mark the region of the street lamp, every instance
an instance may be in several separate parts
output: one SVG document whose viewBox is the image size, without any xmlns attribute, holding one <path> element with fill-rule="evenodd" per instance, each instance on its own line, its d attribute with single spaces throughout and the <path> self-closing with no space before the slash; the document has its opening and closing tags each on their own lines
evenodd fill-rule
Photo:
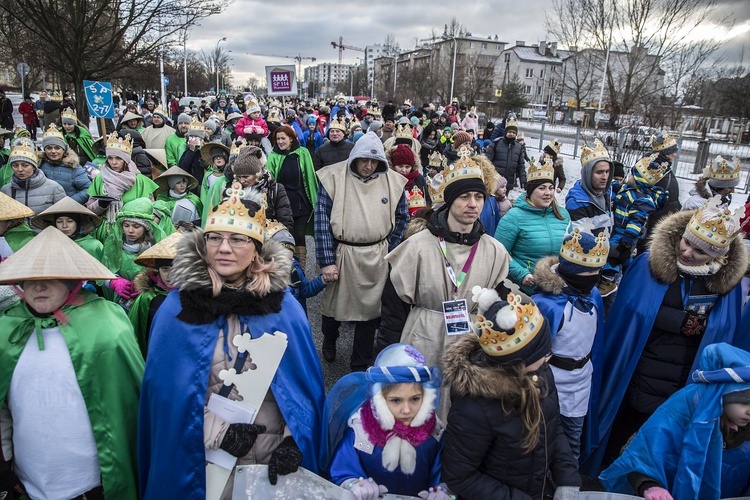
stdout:
<svg viewBox="0 0 750 500">
<path fill-rule="evenodd" d="M 218 97 L 219 89 L 219 44 L 222 42 L 227 40 L 227 37 L 223 37 L 217 41 L 215 52 L 216 59 L 215 63 L 216 75 L 216 86 L 215 93 Z"/>
</svg>

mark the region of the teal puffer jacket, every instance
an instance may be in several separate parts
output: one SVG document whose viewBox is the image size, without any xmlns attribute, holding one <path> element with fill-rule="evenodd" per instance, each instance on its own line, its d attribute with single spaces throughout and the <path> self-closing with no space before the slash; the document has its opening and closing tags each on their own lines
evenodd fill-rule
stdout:
<svg viewBox="0 0 750 500">
<path fill-rule="evenodd" d="M 529 204 L 524 194 L 516 200 L 514 207 L 499 221 L 494 238 L 503 244 L 512 257 L 509 270 L 509 278 L 519 286 L 526 275 L 533 274 L 536 262 L 543 257 L 558 254 L 570 219 L 568 212 L 562 207 L 558 206 L 560 213 L 564 216 L 562 220 L 555 217 L 552 208 L 540 209 Z M 533 288 L 521 286 L 521 290 L 528 294 L 533 293 Z"/>
</svg>

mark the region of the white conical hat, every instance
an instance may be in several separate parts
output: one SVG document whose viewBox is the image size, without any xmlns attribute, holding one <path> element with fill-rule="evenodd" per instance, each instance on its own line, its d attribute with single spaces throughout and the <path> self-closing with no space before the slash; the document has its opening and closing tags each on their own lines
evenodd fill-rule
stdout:
<svg viewBox="0 0 750 500">
<path fill-rule="evenodd" d="M 21 219 L 34 216 L 34 211 L 12 198 L 0 192 L 0 221 Z"/>
<path fill-rule="evenodd" d="M 45 229 L 0 265 L 0 283 L 18 283 L 29 280 L 59 279 L 64 280 L 99 280 L 116 279 L 115 275 L 71 239 L 54 227 L 50 226 Z"/>
<path fill-rule="evenodd" d="M 49 226 L 54 226 L 56 218 L 61 215 L 68 214 L 75 214 L 81 216 L 81 229 L 83 234 L 88 234 L 101 224 L 102 219 L 90 210 L 70 197 L 65 197 L 39 214 L 30 221 L 32 225 L 40 229 L 44 229 Z"/>
<path fill-rule="evenodd" d="M 175 258 L 177 251 L 177 246 L 179 242 L 185 234 L 181 231 L 176 231 L 147 249 L 143 252 L 135 259 L 135 263 L 145 267 L 155 268 L 155 261 L 159 259 L 172 260 Z"/>
</svg>

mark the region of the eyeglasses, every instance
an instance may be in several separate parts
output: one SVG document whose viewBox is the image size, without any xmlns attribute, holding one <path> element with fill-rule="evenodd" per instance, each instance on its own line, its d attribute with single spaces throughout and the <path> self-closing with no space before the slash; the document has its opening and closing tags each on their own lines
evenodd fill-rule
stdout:
<svg viewBox="0 0 750 500">
<path fill-rule="evenodd" d="M 244 248 L 251 242 L 251 238 L 244 235 L 233 235 L 226 237 L 224 237 L 214 233 L 204 234 L 204 240 L 208 246 L 219 247 L 225 239 L 227 240 L 230 246 L 234 248 Z"/>
</svg>

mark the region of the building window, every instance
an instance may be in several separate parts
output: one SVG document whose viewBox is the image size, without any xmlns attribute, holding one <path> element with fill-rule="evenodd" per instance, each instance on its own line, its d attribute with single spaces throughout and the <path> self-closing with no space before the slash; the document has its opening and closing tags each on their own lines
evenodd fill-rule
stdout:
<svg viewBox="0 0 750 500">
<path fill-rule="evenodd" d="M 486 43 L 482 43 L 481 45 L 481 49 L 483 50 L 487 50 L 488 44 Z"/>
<path fill-rule="evenodd" d="M 524 94 L 529 95 L 531 95 L 532 90 L 531 86 L 527 85 L 525 86 L 524 87 Z"/>
<path fill-rule="evenodd" d="M 511 62 L 510 61 L 510 53 L 506 53 L 504 57 L 504 61 L 507 63 Z"/>
<path fill-rule="evenodd" d="M 526 78 L 532 78 L 533 76 L 533 68 L 527 68 L 526 71 L 526 75 L 525 73 Z"/>
<path fill-rule="evenodd" d="M 500 45 L 496 45 L 495 48 L 496 51 L 502 51 L 502 46 Z"/>
<path fill-rule="evenodd" d="M 545 77 L 545 70 L 543 69 L 541 70 L 540 71 L 539 78 L 542 79 L 546 78 Z"/>
<path fill-rule="evenodd" d="M 474 42 L 470 42 L 469 44 L 469 48 L 473 48 L 475 47 L 475 43 Z"/>
<path fill-rule="evenodd" d="M 542 95 L 542 86 L 537 86 L 537 95 Z"/>
</svg>

